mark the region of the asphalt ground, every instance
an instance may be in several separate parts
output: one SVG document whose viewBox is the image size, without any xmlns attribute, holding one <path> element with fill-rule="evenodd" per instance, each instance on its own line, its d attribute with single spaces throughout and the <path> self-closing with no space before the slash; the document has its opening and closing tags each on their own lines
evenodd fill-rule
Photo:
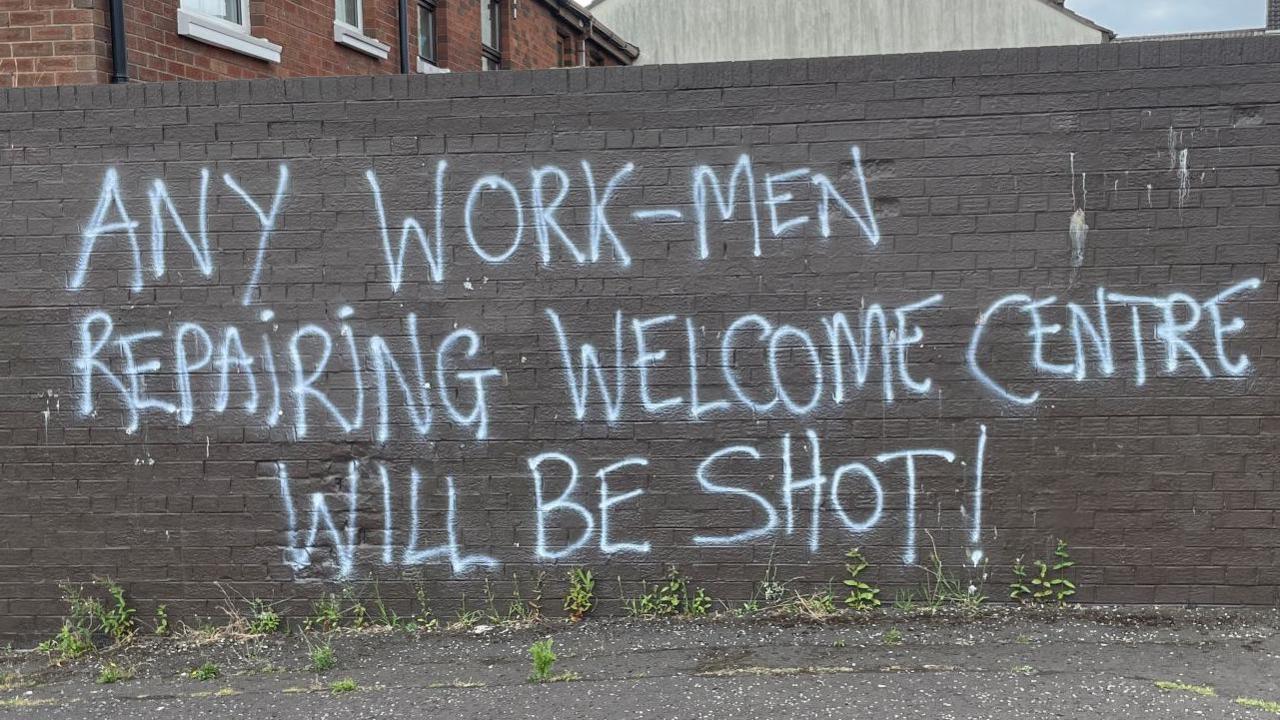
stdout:
<svg viewBox="0 0 1280 720">
<path fill-rule="evenodd" d="M 888 612 L 846 615 L 819 622 L 792 618 L 641 621 L 593 618 L 576 625 L 562 621 L 425 633 L 379 628 L 244 638 L 228 632 L 142 639 L 55 667 L 38 651 L 10 651 L 0 661 L 0 719 L 61 720 L 228 718 L 308 720 L 371 718 L 608 718 L 967 718 L 1280 718 L 1280 704 L 1271 709 L 1239 705 L 1237 699 L 1280 703 L 1280 612 L 1081 608 L 1047 612 L 991 607 L 975 615 Z M 555 682 L 531 683 L 530 644 L 552 637 Z M 325 643 L 333 650 L 334 667 L 321 673 L 311 670 L 311 649 Z M 108 663 L 133 677 L 106 685 L 96 682 Z M 195 680 L 190 671 L 205 664 L 217 667 L 216 679 Z"/>
</svg>

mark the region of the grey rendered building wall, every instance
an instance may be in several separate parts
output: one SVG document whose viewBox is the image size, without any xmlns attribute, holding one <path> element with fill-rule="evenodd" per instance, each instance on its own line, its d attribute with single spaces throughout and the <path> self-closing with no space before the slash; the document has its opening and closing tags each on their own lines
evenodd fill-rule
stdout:
<svg viewBox="0 0 1280 720">
<path fill-rule="evenodd" d="M 743 600 L 769 564 L 816 587 L 841 574 L 844 550 L 860 546 L 873 565 L 868 578 L 887 587 L 916 585 L 933 549 L 962 577 L 990 572 L 989 594 L 997 597 L 1016 556 L 1045 556 L 1058 536 L 1073 544 L 1082 602 L 1274 604 L 1280 582 L 1277 470 L 1277 169 L 1280 165 L 1280 41 L 1257 39 L 835 59 L 435 76 L 49 88 L 0 92 L 0 635 L 42 635 L 57 628 L 59 581 L 114 577 L 148 611 L 163 601 L 176 617 L 215 616 L 225 587 L 302 612 L 308 597 L 378 577 L 382 596 L 405 610 L 419 581 L 444 608 L 491 577 L 501 592 L 546 571 L 548 596 L 559 595 L 566 566 L 586 565 L 634 590 L 675 564 L 721 599 Z"/>
<path fill-rule="evenodd" d="M 658 64 L 781 59 L 1069 45 L 1106 42 L 1110 33 L 1048 0 L 597 0 L 591 7 L 592 15 L 642 50 L 636 64 Z"/>
</svg>

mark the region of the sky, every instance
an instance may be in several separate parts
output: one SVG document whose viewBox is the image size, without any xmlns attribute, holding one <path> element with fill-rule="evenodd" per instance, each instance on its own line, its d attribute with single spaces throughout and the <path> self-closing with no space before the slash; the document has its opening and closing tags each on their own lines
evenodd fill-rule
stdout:
<svg viewBox="0 0 1280 720">
<path fill-rule="evenodd" d="M 1068 0 L 1066 7 L 1124 36 L 1265 27 L 1266 22 L 1266 0 Z"/>
</svg>

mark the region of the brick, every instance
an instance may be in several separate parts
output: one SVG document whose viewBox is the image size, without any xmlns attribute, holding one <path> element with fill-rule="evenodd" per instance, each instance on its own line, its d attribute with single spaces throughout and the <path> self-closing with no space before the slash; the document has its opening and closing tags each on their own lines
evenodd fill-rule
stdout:
<svg viewBox="0 0 1280 720">
<path fill-rule="evenodd" d="M 384 597 L 411 599 L 417 571 L 442 609 L 483 591 L 484 571 L 455 575 L 446 558 L 406 565 L 411 467 L 421 471 L 419 550 L 447 538 L 445 477 L 457 483 L 455 514 L 464 551 L 498 558 L 495 583 L 557 570 L 535 558 L 537 518 L 529 458 L 562 451 L 580 464 L 576 498 L 599 519 L 599 469 L 628 456 L 649 460 L 609 475 L 610 494 L 645 490 L 610 512 L 612 542 L 651 542 L 649 554 L 606 556 L 596 536 L 565 561 L 653 582 L 673 562 L 726 601 L 744 600 L 769 565 L 815 589 L 842 575 L 844 548 L 861 546 L 886 592 L 918 586 L 921 572 L 905 559 L 908 497 L 904 464 L 875 457 L 904 448 L 949 448 L 957 459 L 920 458 L 916 483 L 917 564 L 934 548 L 957 573 L 971 549 L 976 439 L 986 426 L 981 549 L 991 565 L 988 592 L 1008 582 L 1012 561 L 1048 557 L 1058 536 L 1071 542 L 1082 602 L 1274 604 L 1278 592 L 1280 360 L 1275 130 L 1268 110 L 1219 103 L 1273 90 L 1273 45 L 1224 40 L 1136 48 L 1016 50 L 920 56 L 412 77 L 306 78 L 221 55 L 138 53 L 138 76 L 177 78 L 188 72 L 220 81 L 0 90 L 0 236 L 0 393 L 0 638 L 19 638 L 58 627 L 58 580 L 113 576 L 145 608 L 166 601 L 175 620 L 216 610 L 220 580 L 243 596 L 290 598 L 290 613 L 337 584 L 340 558 L 323 526 L 308 568 L 287 566 L 288 514 L 276 472 L 288 468 L 298 538 L 306 539 L 313 493 L 320 493 L 345 538 L 349 461 L 362 463 L 351 577 L 377 577 Z M 79 323 L 97 309 L 112 315 L 116 333 L 161 332 L 132 339 L 136 363 L 160 362 L 138 391 L 162 403 L 180 404 L 172 335 L 187 322 L 206 328 L 211 359 L 191 373 L 192 421 L 149 408 L 132 434 L 120 393 L 99 373 L 89 416 L 80 414 Z M 886 310 L 883 338 L 923 330 L 902 358 L 923 394 L 891 380 L 894 402 L 884 402 L 882 355 L 873 351 L 861 385 L 843 337 L 840 404 L 826 322 L 844 312 L 854 338 L 873 303 Z M 610 378 L 618 310 L 628 374 L 621 415 L 611 423 L 593 376 L 585 420 L 577 419 L 548 307 L 575 343 L 592 342 Z M 316 385 L 348 419 L 363 387 L 362 426 L 349 432 L 313 397 L 305 438 L 298 429 L 290 341 L 308 323 L 329 333 L 332 352 Z M 447 159 L 442 281 L 436 283 L 410 224 L 402 286 L 393 290 L 366 170 L 375 170 L 393 246 L 410 215 L 433 242 L 436 162 Z M 107 168 L 114 166 L 144 264 L 138 293 L 128 234 L 99 235 L 82 289 L 68 290 Z M 706 259 L 699 252 L 692 186 L 695 167 L 712 167 L 723 182 L 745 152 L 755 172 L 755 218 L 740 187 L 728 222 L 713 204 Z M 778 174 L 807 167 L 856 199 L 852 146 L 858 145 L 880 242 L 835 208 L 822 238 L 812 177 Z M 461 340 L 443 366 L 455 418 L 473 407 L 466 372 L 493 366 L 485 440 L 452 418 L 441 400 L 435 353 L 445 336 L 465 326 L 481 337 L 473 355 Z M 872 525 L 851 533 L 828 492 L 818 507 L 818 551 L 810 552 L 811 494 L 797 489 L 788 533 L 781 438 L 790 435 L 793 482 L 810 475 L 813 430 L 827 484 L 842 465 L 839 500 L 850 522 Z M 166 245 L 164 275 L 151 266 L 151 196 L 158 178 L 197 245 L 202 168 L 210 171 L 207 224 L 213 269 L 206 277 L 167 208 L 156 219 Z M 382 440 L 372 335 L 384 338 L 414 392 L 423 385 L 433 406 L 430 431 L 417 432 L 399 384 L 389 383 L 388 436 Z M 746 494 L 707 492 L 696 469 L 714 451 L 737 444 L 759 450 L 716 461 L 709 477 L 768 499 L 779 525 L 761 538 L 724 548 L 694 543 L 695 535 L 732 535 L 767 523 L 768 512 Z M 1083 335 L 1084 378 L 1060 367 L 1076 362 L 1070 304 L 1096 318 L 1098 289 L 1159 301 L 1106 300 L 1112 372 Z M 581 263 L 532 205 L 533 169 L 559 166 L 571 182 L 553 217 L 584 257 Z M 1042 367 L 1034 364 L 1036 320 L 1015 302 L 995 309 L 975 354 L 981 369 L 1029 404 L 1000 395 L 976 375 L 967 356 L 979 316 L 1001 297 L 1039 298 Z M 284 163 L 290 176 L 256 289 L 246 290 L 261 231 L 257 213 L 223 178 L 227 174 L 266 213 Z M 648 330 L 650 401 L 679 397 L 686 405 L 646 413 L 634 377 L 635 319 L 667 316 Z M 247 372 L 230 372 L 222 411 L 216 362 L 228 325 L 237 328 L 258 385 L 252 413 Z M 509 261 L 478 258 L 463 215 L 475 186 L 474 243 L 497 256 L 515 240 L 516 212 L 504 187 L 474 185 L 487 174 L 509 181 L 522 202 L 523 235 Z M 592 203 L 581 162 L 589 161 L 597 194 L 629 162 L 606 212 L 631 261 L 619 263 Z M 105 72 L 48 69 L 30 55 L 0 66 L 22 84 Z M 733 404 L 690 419 L 687 318 L 693 323 L 702 401 Z M 800 405 L 815 382 L 805 336 L 824 364 L 815 408 L 795 413 L 774 402 L 774 377 Z M 386 463 L 393 506 L 393 561 L 383 565 L 380 463 Z M 558 547 L 574 541 L 583 524 L 572 510 L 549 515 L 546 539 Z M 284 415 L 266 421 L 272 391 L 260 356 L 264 333 L 273 347 Z M 740 402 L 720 371 L 727 328 L 748 315 L 726 354 L 756 412 Z M 405 321 L 415 311 L 426 377 L 417 381 Z M 312 59 L 327 71 L 374 71 L 333 61 L 332 41 L 315 45 Z M 1260 282 L 1220 300 L 1221 356 L 1208 300 L 1251 277 Z M 549 501 L 565 489 L 566 469 L 548 460 L 543 491 Z M 1162 302 L 1182 328 L 1169 371 Z M 1070 217 L 1079 207 L 1090 227 L 1075 260 Z M 775 238 L 766 182 L 772 182 L 778 221 L 810 219 Z M 1131 306 L 1138 308 L 1145 377 L 1138 383 Z M 357 381 L 340 325 L 347 323 L 362 359 Z M 1187 144 L 1189 184 L 1181 197 L 1175 156 Z M 877 492 L 851 462 L 875 470 L 884 505 L 874 523 Z M 940 293 L 938 303 L 912 310 L 902 329 L 893 311 Z M 784 331 L 772 351 L 750 314 Z M 303 334 L 298 356 L 316 362 L 322 345 Z M 636 209 L 678 210 L 681 218 L 634 219 Z M 187 333 L 188 362 L 199 366 L 203 340 Z M 466 53 L 466 32 L 452 27 L 448 52 Z M 544 177 L 543 203 L 558 195 L 555 174 Z M 111 372 L 122 374 L 125 360 L 108 344 Z M 759 256 L 752 245 L 753 219 L 764 229 Z M 1176 125 L 1174 170 L 1167 145 Z"/>
</svg>

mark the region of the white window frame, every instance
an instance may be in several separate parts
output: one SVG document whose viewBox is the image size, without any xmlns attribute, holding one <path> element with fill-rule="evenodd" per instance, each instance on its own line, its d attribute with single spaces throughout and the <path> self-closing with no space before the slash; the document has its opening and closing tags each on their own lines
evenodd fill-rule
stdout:
<svg viewBox="0 0 1280 720">
<path fill-rule="evenodd" d="M 249 0 L 238 0 L 242 21 L 238 23 L 211 15 L 196 8 L 194 0 L 181 0 L 177 13 L 177 34 L 208 44 L 272 63 L 280 63 L 282 47 L 264 38 L 255 36 L 251 32 Z"/>
<path fill-rule="evenodd" d="M 338 19 L 338 6 L 344 2 L 344 0 L 334 0 L 335 14 L 335 22 L 344 22 L 348 27 L 352 27 L 358 31 L 363 32 L 363 0 L 356 0 L 355 12 L 357 22 L 353 23 L 347 23 Z"/>
<path fill-rule="evenodd" d="M 363 0 L 356 0 L 356 24 L 347 23 L 338 18 L 338 5 L 343 0 L 334 0 L 334 41 L 340 44 L 376 58 L 384 60 L 389 57 L 390 46 L 375 39 L 365 34 L 363 30 Z"/>
</svg>

